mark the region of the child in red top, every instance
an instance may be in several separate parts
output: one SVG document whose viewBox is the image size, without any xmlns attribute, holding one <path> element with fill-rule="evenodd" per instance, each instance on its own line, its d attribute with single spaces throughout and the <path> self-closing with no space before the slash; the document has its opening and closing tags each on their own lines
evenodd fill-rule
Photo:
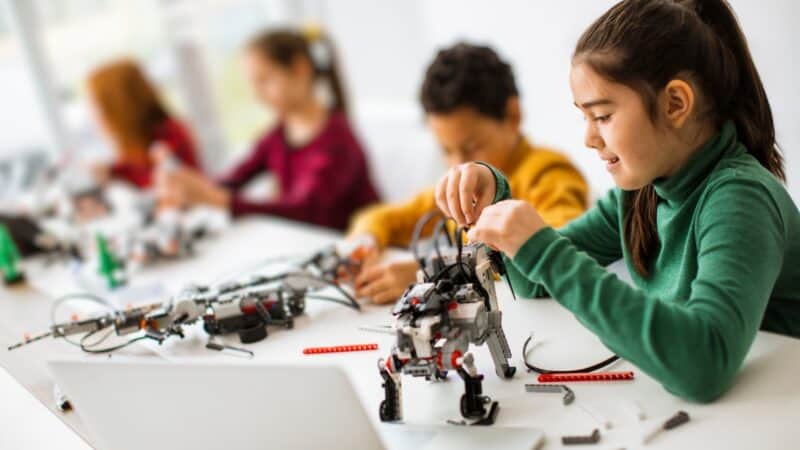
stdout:
<svg viewBox="0 0 800 450">
<path fill-rule="evenodd" d="M 259 100 L 273 109 L 279 119 L 279 124 L 258 141 L 250 155 L 216 184 L 184 168 L 163 174 L 159 189 L 163 197 L 185 204 L 206 204 L 229 209 L 234 216 L 246 214 L 270 214 L 341 230 L 345 230 L 354 211 L 378 200 L 378 194 L 372 184 L 364 152 L 348 123 L 345 101 L 330 42 L 318 33 L 302 33 L 292 30 L 269 31 L 255 38 L 247 47 L 245 53 L 246 72 Z M 257 175 L 267 171 L 278 178 L 279 196 L 273 200 L 249 201 L 240 194 L 240 190 Z M 332 92 L 333 104 L 328 106 L 316 95 L 314 87 L 318 80 L 326 80 Z"/>
<path fill-rule="evenodd" d="M 89 76 L 88 83 L 90 101 L 95 118 L 101 129 L 114 144 L 115 160 L 110 166 L 97 168 L 96 172 L 101 181 L 110 176 L 127 182 L 139 188 L 149 188 L 153 181 L 154 162 L 150 154 L 151 149 L 158 148 L 171 154 L 183 164 L 199 171 L 200 167 L 193 140 L 187 129 L 169 114 L 159 99 L 155 89 L 135 62 L 124 60 L 104 65 Z"/>
</svg>

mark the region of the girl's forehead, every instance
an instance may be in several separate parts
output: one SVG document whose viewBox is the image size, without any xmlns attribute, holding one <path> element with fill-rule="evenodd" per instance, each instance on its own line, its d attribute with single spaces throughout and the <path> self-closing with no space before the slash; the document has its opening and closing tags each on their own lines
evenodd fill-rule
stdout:
<svg viewBox="0 0 800 450">
<path fill-rule="evenodd" d="M 575 103 L 579 105 L 591 101 L 601 98 L 606 98 L 614 95 L 614 84 L 602 77 L 588 65 L 584 63 L 580 63 L 571 67 L 570 76 L 570 85 L 573 92 Z"/>
<path fill-rule="evenodd" d="M 617 106 L 636 101 L 641 101 L 639 94 L 632 87 L 609 80 L 599 74 L 587 64 L 572 65 L 570 76 L 570 85 L 573 95 L 574 104 L 580 108 L 586 109 L 592 106 L 613 105 Z"/>
</svg>

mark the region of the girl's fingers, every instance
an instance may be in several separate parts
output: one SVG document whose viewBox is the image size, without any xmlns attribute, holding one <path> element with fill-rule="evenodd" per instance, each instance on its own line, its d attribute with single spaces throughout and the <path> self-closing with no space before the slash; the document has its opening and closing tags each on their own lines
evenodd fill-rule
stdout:
<svg viewBox="0 0 800 450">
<path fill-rule="evenodd" d="M 448 172 L 437 184 L 435 193 L 435 197 L 436 203 L 438 207 L 445 216 L 449 217 L 451 216 L 447 205 L 446 194 L 448 180 L 452 171 L 448 171 Z"/>
<path fill-rule="evenodd" d="M 476 193 L 478 185 L 478 173 L 475 169 L 474 165 L 465 165 L 460 171 L 461 175 L 461 179 L 458 186 L 460 207 L 463 213 L 466 225 L 472 225 L 475 221 L 477 217 L 476 210 Z"/>
<path fill-rule="evenodd" d="M 451 175 L 448 180 L 446 198 L 451 217 L 456 221 L 458 225 L 466 225 L 466 220 L 463 214 L 459 198 L 459 187 L 461 179 L 461 170 L 457 168 L 451 172 Z"/>
<path fill-rule="evenodd" d="M 502 208 L 497 207 L 500 205 L 493 205 L 484 209 L 476 224 L 468 231 L 468 238 L 472 241 L 481 242 L 495 248 L 499 247 L 501 234 L 503 232 L 500 219 L 502 214 Z"/>
</svg>

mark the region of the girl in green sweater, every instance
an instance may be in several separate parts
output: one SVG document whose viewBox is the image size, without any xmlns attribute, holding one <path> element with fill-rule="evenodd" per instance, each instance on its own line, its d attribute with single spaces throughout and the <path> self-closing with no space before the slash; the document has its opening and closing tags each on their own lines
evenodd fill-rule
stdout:
<svg viewBox="0 0 800 450">
<path fill-rule="evenodd" d="M 598 19 L 582 35 L 573 54 L 570 81 L 574 102 L 586 118 L 585 144 L 600 155 L 617 186 L 584 215 L 558 231 L 546 226 L 530 203 L 509 199 L 508 183 L 502 174 L 487 165 L 465 164 L 450 170 L 437 187 L 437 205 L 462 225 L 471 225 L 469 240 L 484 242 L 505 254 L 513 287 L 528 297 L 549 295 L 568 309 L 610 349 L 663 384 L 668 391 L 687 399 L 702 402 L 716 400 L 731 384 L 759 329 L 800 337 L 800 213 L 783 186 L 783 161 L 776 144 L 771 110 L 743 34 L 729 5 L 723 0 L 623 0 Z M 623 258 L 636 286 L 626 284 L 603 267 Z"/>
</svg>

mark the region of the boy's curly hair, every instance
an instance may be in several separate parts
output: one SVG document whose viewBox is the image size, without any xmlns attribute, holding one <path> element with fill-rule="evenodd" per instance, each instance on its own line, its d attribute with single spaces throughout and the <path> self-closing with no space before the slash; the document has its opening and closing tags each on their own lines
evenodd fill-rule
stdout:
<svg viewBox="0 0 800 450">
<path fill-rule="evenodd" d="M 509 98 L 518 96 L 518 91 L 511 66 L 500 58 L 490 47 L 474 45 L 462 42 L 448 48 L 440 50 L 426 72 L 420 94 L 420 99 L 426 113 L 431 114 L 449 113 L 460 107 L 472 107 L 481 114 L 499 120 L 505 118 L 507 102 Z"/>
</svg>

